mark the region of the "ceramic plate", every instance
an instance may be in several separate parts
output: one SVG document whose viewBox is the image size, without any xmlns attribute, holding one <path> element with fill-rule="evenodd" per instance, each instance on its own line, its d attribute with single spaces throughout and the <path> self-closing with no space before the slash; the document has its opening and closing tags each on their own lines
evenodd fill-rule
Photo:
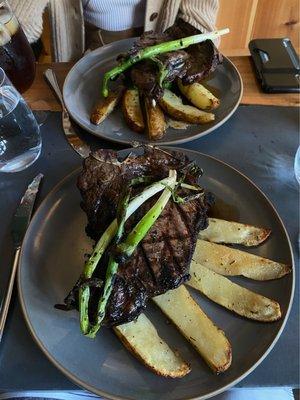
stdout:
<svg viewBox="0 0 300 400">
<path fill-rule="evenodd" d="M 67 377 L 86 389 L 110 399 L 165 400 L 204 399 L 221 392 L 240 381 L 260 363 L 272 348 L 283 330 L 292 302 L 294 282 L 294 273 L 279 280 L 260 282 L 239 278 L 232 279 L 246 287 L 279 301 L 282 311 L 282 319 L 272 323 L 261 323 L 244 319 L 227 311 L 191 289 L 192 295 L 210 317 L 226 334 L 232 345 L 233 355 L 232 365 L 228 371 L 217 376 L 207 366 L 189 344 L 154 306 L 149 306 L 146 311 L 162 336 L 171 347 L 177 348 L 184 358 L 191 363 L 192 372 L 184 378 L 176 380 L 159 377 L 147 369 L 128 352 L 109 329 L 103 328 L 94 340 L 84 337 L 80 332 L 77 311 L 65 312 L 54 308 L 54 304 L 61 303 L 83 269 L 84 254 L 90 252 L 92 244 L 85 234 L 86 217 L 80 207 L 80 195 L 76 187 L 77 170 L 63 180 L 47 197 L 37 211 L 26 234 L 22 249 L 18 279 L 19 294 L 26 321 L 35 340 L 46 355 Z M 206 155 L 186 150 L 181 150 L 205 170 L 200 183 L 216 195 L 216 205 L 212 211 L 212 215 L 265 227 L 272 228 L 271 236 L 262 246 L 246 250 L 284 263 L 293 264 L 290 244 L 286 231 L 276 211 L 261 191 L 248 179 L 230 166 Z"/>
<path fill-rule="evenodd" d="M 150 143 L 145 134 L 138 134 L 129 129 L 124 121 L 120 107 L 119 107 L 102 123 L 98 126 L 93 125 L 90 121 L 90 113 L 96 100 L 100 98 L 101 83 L 104 72 L 116 65 L 116 59 L 117 55 L 128 50 L 135 39 L 126 39 L 121 41 L 115 42 L 90 52 L 76 63 L 67 76 L 64 84 L 63 93 L 65 103 L 68 110 L 73 119 L 83 128 L 93 134 L 102 138 L 116 142 L 130 145 L 135 141 Z M 155 143 L 162 145 L 183 143 L 205 135 L 222 125 L 235 111 L 240 101 L 242 94 L 242 83 L 241 78 L 235 66 L 225 57 L 224 62 L 220 65 L 207 82 L 208 85 L 212 87 L 221 101 L 221 105 L 215 112 L 215 121 L 211 123 L 203 125 L 191 125 L 185 130 L 172 129 L 170 127 L 163 138 Z"/>
</svg>

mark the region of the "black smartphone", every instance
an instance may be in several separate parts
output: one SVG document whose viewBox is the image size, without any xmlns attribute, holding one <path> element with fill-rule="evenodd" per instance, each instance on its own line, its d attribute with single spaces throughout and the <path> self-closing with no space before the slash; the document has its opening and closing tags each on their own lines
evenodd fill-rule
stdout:
<svg viewBox="0 0 300 400">
<path fill-rule="evenodd" d="M 263 91 L 269 93 L 294 93 L 300 91 L 299 81 L 300 67 L 299 57 L 296 52 L 291 42 L 287 37 L 282 39 L 255 39 L 249 42 L 249 47 L 257 77 L 261 85 Z"/>
</svg>

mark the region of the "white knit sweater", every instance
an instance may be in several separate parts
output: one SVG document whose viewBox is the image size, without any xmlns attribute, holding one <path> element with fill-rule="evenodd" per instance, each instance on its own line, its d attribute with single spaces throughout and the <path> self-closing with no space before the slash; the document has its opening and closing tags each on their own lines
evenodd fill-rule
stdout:
<svg viewBox="0 0 300 400">
<path fill-rule="evenodd" d="M 30 43 L 37 41 L 41 35 L 43 27 L 43 21 L 42 16 L 46 6 L 49 0 L 9 0 L 9 4 L 17 17 Z"/>
</svg>

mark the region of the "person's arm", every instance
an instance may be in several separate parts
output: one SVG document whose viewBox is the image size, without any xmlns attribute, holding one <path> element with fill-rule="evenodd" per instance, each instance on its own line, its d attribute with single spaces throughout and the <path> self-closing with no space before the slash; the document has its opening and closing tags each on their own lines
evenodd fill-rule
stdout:
<svg viewBox="0 0 300 400">
<path fill-rule="evenodd" d="M 151 0 L 153 1 L 148 0 L 146 8 L 145 25 L 145 31 L 150 30 L 150 29 L 158 32 L 162 32 L 172 25 L 173 25 L 178 15 L 179 17 L 204 33 L 215 30 L 215 24 L 219 6 L 219 0 Z M 156 13 L 158 14 L 157 18 L 151 21 L 151 16 Z"/>
<path fill-rule="evenodd" d="M 10 0 L 9 3 L 14 13 L 20 22 L 21 25 L 29 42 L 32 43 L 37 41 L 40 37 L 42 32 L 43 26 L 43 20 L 42 16 L 48 2 L 48 0 Z"/>
<path fill-rule="evenodd" d="M 185 21 L 189 23 L 199 30 L 203 33 L 209 32 L 215 30 L 215 25 L 218 11 L 219 7 L 219 0 L 182 0 L 180 5 L 179 16 Z"/>
</svg>

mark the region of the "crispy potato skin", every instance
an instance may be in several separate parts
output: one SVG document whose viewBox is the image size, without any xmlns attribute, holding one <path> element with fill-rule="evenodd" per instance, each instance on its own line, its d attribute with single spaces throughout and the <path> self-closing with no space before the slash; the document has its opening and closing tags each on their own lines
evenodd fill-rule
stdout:
<svg viewBox="0 0 300 400">
<path fill-rule="evenodd" d="M 200 264 L 222 275 L 236 276 L 241 275 L 251 279 L 263 281 L 265 280 L 278 279 L 291 272 L 291 267 L 285 264 L 279 263 L 250 253 L 225 246 L 198 239 L 192 261 Z"/>
<path fill-rule="evenodd" d="M 107 98 L 103 98 L 95 104 L 91 113 L 90 118 L 91 123 L 98 125 L 104 121 L 109 114 L 113 111 L 115 107 L 118 103 L 121 98 L 124 91 L 124 87 L 120 86 L 115 89 L 116 90 L 111 91 Z"/>
<path fill-rule="evenodd" d="M 166 123 L 163 111 L 161 109 L 157 103 L 154 107 L 151 103 L 150 99 L 144 97 L 144 107 L 146 118 L 147 132 L 149 140 L 157 140 L 161 139 L 164 135 L 166 130 Z"/>
<path fill-rule="evenodd" d="M 230 367 L 232 359 L 232 351 L 230 343 L 222 330 L 218 328 L 202 310 L 198 304 L 193 299 L 183 284 L 176 289 L 171 290 L 166 293 L 153 298 L 154 302 L 173 323 L 176 327 L 197 351 L 202 357 L 208 365 L 214 372 L 219 373 L 226 370 Z"/>
<path fill-rule="evenodd" d="M 149 319 L 143 314 L 141 314 L 136 321 L 129 322 L 129 323 L 114 327 L 114 331 L 125 347 L 147 367 L 153 372 L 161 376 L 175 378 L 181 378 L 188 374 L 191 370 L 189 365 L 183 361 L 181 357 L 170 349 L 168 345 L 159 337 L 155 328 Z"/>
<path fill-rule="evenodd" d="M 268 238 L 271 233 L 270 229 L 229 221 L 215 218 L 209 218 L 209 223 L 208 227 L 204 230 L 200 231 L 199 238 L 205 240 L 216 243 L 240 244 L 248 247 L 253 246 L 257 246 L 262 243 Z"/>
<path fill-rule="evenodd" d="M 246 318 L 262 322 L 271 322 L 276 321 L 281 318 L 281 313 L 280 306 L 277 302 L 273 300 L 251 291 L 231 281 L 224 276 L 220 275 L 209 269 L 197 263 L 192 263 L 190 271 L 191 277 L 190 281 L 187 282 L 188 285 L 201 292 L 211 300 L 237 314 Z"/>
<path fill-rule="evenodd" d="M 125 120 L 130 129 L 138 133 L 144 132 L 145 128 L 144 118 L 143 116 L 140 101 L 139 93 L 137 89 L 127 89 L 124 94 L 122 101 L 122 109 Z"/>
<path fill-rule="evenodd" d="M 212 122 L 215 118 L 214 114 L 199 110 L 199 109 L 193 106 L 183 104 L 182 99 L 175 95 L 174 93 L 167 89 L 165 89 L 163 97 L 161 98 L 159 102 L 164 111 L 169 114 L 173 118 L 178 120 L 183 121 L 190 123 L 201 124 Z"/>
<path fill-rule="evenodd" d="M 180 90 L 183 95 L 195 106 L 200 109 L 205 110 L 212 110 L 217 108 L 220 104 L 220 100 L 212 94 L 209 90 L 199 83 L 195 83 L 187 85 L 183 85 L 180 79 L 178 79 L 177 83 Z"/>
</svg>

